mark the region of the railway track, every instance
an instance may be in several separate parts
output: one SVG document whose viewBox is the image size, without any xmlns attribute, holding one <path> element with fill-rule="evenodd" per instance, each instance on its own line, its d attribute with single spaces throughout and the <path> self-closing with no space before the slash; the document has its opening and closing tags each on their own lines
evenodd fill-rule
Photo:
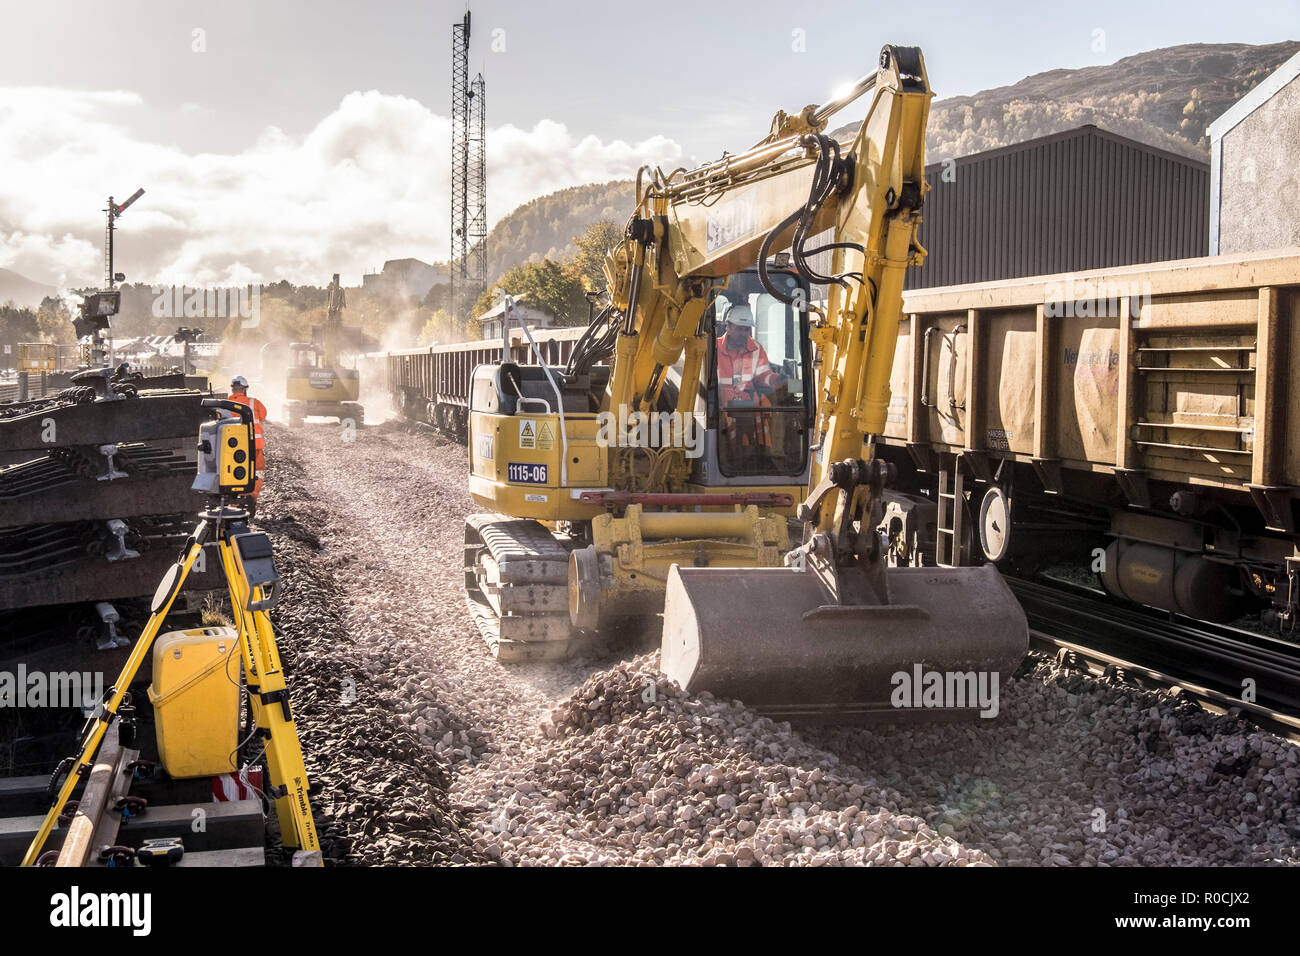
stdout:
<svg viewBox="0 0 1300 956">
<path fill-rule="evenodd" d="M 108 733 L 92 767 L 45 844 L 39 865 L 73 867 L 143 866 L 152 844 L 157 855 L 159 840 L 181 846 L 183 852 L 171 866 L 265 866 L 266 859 L 263 803 L 255 797 L 214 801 L 211 779 L 172 780 L 151 759 L 153 747 L 122 743 L 115 732 Z M 0 866 L 14 866 L 20 861 L 50 804 L 49 775 L 0 778 Z"/>
<path fill-rule="evenodd" d="M 1135 681 L 1143 686 L 1164 688 L 1201 704 L 1212 712 L 1238 714 L 1283 737 L 1300 743 L 1300 645 L 1282 638 L 1184 618 L 1141 607 L 1119 604 L 1099 591 L 1058 581 L 1047 583 L 1006 578 L 1025 610 L 1031 628 L 1031 648 L 1054 655 L 1064 665 L 1079 667 L 1101 678 Z"/>
</svg>

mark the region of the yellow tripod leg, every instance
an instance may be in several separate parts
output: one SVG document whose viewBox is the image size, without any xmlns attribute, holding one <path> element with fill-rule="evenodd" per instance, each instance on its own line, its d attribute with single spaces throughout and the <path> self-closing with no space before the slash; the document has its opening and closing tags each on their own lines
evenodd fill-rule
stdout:
<svg viewBox="0 0 1300 956">
<path fill-rule="evenodd" d="M 284 845 L 311 852 L 320 849 L 309 800 L 309 785 L 297 732 L 290 708 L 287 686 L 269 618 L 264 610 L 249 610 L 249 603 L 263 599 L 260 587 L 251 592 L 247 580 L 239 569 L 233 547 L 227 535 L 220 538 L 220 549 L 243 650 L 244 666 L 254 720 L 264 740 L 271 786 Z"/>
<path fill-rule="evenodd" d="M 201 550 L 208 523 L 202 522 L 187 541 L 184 553 L 167 573 L 155 593 L 151 606 L 151 617 L 126 662 L 114 685 L 112 694 L 84 740 L 74 763 L 21 862 L 20 866 L 34 866 L 44 845 L 77 785 L 85 768 L 89 767 L 137 672 L 150 651 L 153 642 Z"/>
</svg>

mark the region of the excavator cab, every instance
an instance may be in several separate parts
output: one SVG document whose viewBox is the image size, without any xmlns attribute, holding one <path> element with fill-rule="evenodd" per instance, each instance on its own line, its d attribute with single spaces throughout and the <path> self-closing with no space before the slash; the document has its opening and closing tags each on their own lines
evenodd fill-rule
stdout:
<svg viewBox="0 0 1300 956">
<path fill-rule="evenodd" d="M 706 316 L 710 323 L 706 418 L 711 439 L 694 477 L 702 485 L 754 484 L 756 480 L 805 485 L 808 477 L 808 431 L 814 409 L 808 334 L 808 313 L 778 299 L 764 289 L 755 269 L 734 274 L 710 306 Z M 800 301 L 807 301 L 809 287 L 792 271 L 773 272 L 772 280 Z"/>
<path fill-rule="evenodd" d="M 337 417 L 340 421 L 348 419 L 359 425 L 362 421 L 362 407 L 358 401 L 360 390 L 358 369 L 330 363 L 325 348 L 314 342 L 296 342 L 289 345 L 290 363 L 286 371 L 286 397 L 284 408 L 289 425 L 298 426 L 309 416 Z"/>
</svg>

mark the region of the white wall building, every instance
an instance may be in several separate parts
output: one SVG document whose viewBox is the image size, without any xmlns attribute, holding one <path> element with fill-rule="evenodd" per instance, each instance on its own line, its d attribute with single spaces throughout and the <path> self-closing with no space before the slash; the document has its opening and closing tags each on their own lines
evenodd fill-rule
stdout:
<svg viewBox="0 0 1300 956">
<path fill-rule="evenodd" d="M 511 330 L 518 329 L 520 322 L 526 323 L 530 329 L 549 328 L 556 326 L 556 319 L 550 313 L 522 302 L 516 301 L 511 319 Z M 505 311 L 505 300 L 477 317 L 483 339 L 500 341 L 502 337 L 502 328 Z"/>
<path fill-rule="evenodd" d="M 1211 255 L 1237 253 L 1300 246 L 1300 53 L 1295 54 L 1209 126 L 1207 132 L 1211 140 L 1211 179 L 1209 249 Z"/>
</svg>

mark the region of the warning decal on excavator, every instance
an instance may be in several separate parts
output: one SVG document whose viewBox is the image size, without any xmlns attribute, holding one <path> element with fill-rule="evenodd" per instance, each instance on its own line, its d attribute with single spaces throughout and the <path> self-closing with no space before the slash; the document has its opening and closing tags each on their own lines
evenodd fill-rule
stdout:
<svg viewBox="0 0 1300 956">
<path fill-rule="evenodd" d="M 550 422 L 543 421 L 540 425 L 537 436 L 536 448 L 539 450 L 549 450 L 553 449 L 555 440 L 554 429 Z"/>
<path fill-rule="evenodd" d="M 527 419 L 519 421 L 519 449 L 535 450 L 537 446 L 536 441 L 537 433 L 535 420 Z"/>
</svg>

